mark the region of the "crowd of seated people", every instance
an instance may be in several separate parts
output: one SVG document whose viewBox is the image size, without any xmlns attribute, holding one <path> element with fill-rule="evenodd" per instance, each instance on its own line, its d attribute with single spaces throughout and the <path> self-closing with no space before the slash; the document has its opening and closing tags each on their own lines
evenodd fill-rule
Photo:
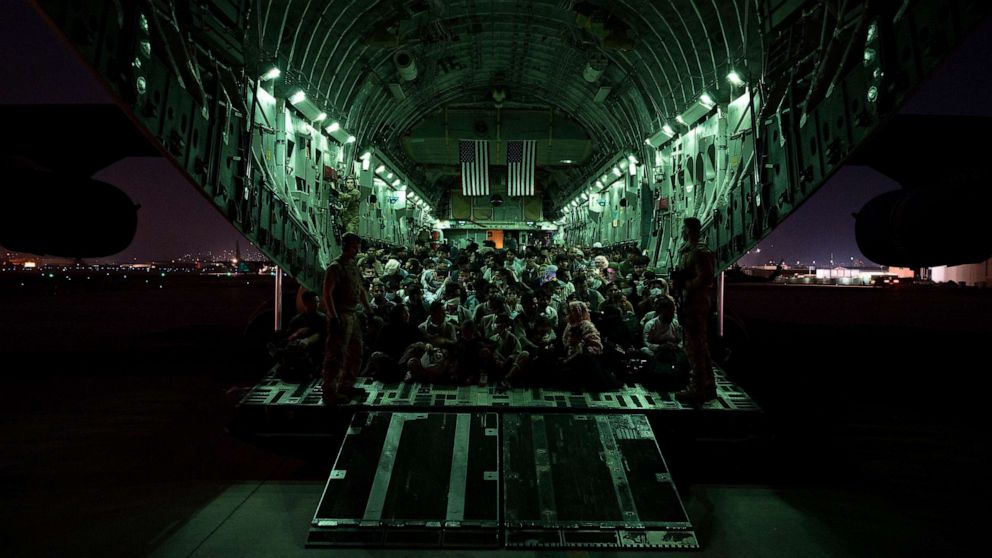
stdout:
<svg viewBox="0 0 992 558">
<path fill-rule="evenodd" d="M 612 389 L 630 380 L 678 389 L 677 372 L 685 372 L 680 328 L 666 282 L 649 268 L 649 258 L 635 250 L 576 249 L 559 246 L 500 249 L 488 241 L 481 246 L 473 242 L 459 247 L 448 245 L 418 245 L 413 249 L 367 247 L 355 258 L 366 287 L 370 311 L 362 315 L 365 351 L 362 374 L 386 382 L 412 381 L 461 385 L 486 384 L 507 388 L 543 386 L 593 390 Z M 636 368 L 638 377 L 628 376 Z"/>
</svg>

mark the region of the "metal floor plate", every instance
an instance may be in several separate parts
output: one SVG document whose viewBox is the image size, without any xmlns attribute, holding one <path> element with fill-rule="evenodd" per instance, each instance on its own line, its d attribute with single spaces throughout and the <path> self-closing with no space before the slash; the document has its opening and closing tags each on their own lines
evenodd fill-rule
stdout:
<svg viewBox="0 0 992 558">
<path fill-rule="evenodd" d="M 419 413 L 361 412 L 354 415 L 312 522 L 308 546 L 371 546 L 494 547 L 499 545 L 499 458 L 498 417 L 493 413 Z"/>
<path fill-rule="evenodd" d="M 505 389 L 489 386 L 458 386 L 412 383 L 386 384 L 367 378 L 359 378 L 356 385 L 368 393 L 367 397 L 340 406 L 345 408 L 362 407 L 399 409 L 475 409 L 498 408 L 503 412 L 517 409 L 538 410 L 566 410 L 576 412 L 647 412 L 692 411 L 692 407 L 674 400 L 671 393 L 649 390 L 639 384 L 628 385 L 620 389 L 596 393 L 542 388 L 519 388 Z M 242 407 L 266 406 L 291 407 L 323 407 L 320 380 L 312 380 L 301 383 L 286 382 L 273 375 L 249 390 L 240 403 Z M 757 404 L 738 386 L 728 379 L 721 370 L 715 369 L 718 398 L 704 405 L 704 411 L 759 411 Z"/>
<path fill-rule="evenodd" d="M 506 547 L 547 548 L 594 548 L 631 549 L 698 548 L 698 542 L 647 419 L 644 415 L 581 415 L 559 413 L 555 414 L 503 414 L 504 540 Z"/>
<path fill-rule="evenodd" d="M 682 549 L 698 548 L 698 542 L 645 415 L 570 414 L 422 413 L 358 412 L 353 417 L 311 524 L 308 547 L 376 547 L 491 548 L 502 546 L 513 548 Z"/>
</svg>

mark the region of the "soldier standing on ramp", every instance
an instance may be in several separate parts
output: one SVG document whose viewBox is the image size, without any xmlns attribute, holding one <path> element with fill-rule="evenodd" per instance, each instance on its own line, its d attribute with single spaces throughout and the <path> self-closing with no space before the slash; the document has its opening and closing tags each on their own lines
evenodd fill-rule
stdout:
<svg viewBox="0 0 992 558">
<path fill-rule="evenodd" d="M 683 237 L 685 241 L 679 252 L 678 280 L 682 299 L 680 320 L 684 330 L 684 347 L 692 368 L 689 386 L 675 395 L 678 400 L 698 407 L 707 401 L 717 398 L 711 358 L 708 347 L 707 326 L 710 308 L 710 289 L 713 283 L 715 271 L 715 256 L 701 239 L 701 222 L 696 218 L 684 218 Z"/>
<path fill-rule="evenodd" d="M 328 405 L 345 402 L 362 394 L 353 386 L 362 363 L 363 345 L 361 326 L 355 310 L 358 304 L 362 304 L 367 315 L 371 315 L 371 310 L 360 273 L 354 259 L 361 247 L 361 238 L 356 234 L 349 232 L 342 237 L 342 253 L 326 270 L 322 294 L 329 325 L 322 373 L 323 381 L 323 401 Z"/>
</svg>

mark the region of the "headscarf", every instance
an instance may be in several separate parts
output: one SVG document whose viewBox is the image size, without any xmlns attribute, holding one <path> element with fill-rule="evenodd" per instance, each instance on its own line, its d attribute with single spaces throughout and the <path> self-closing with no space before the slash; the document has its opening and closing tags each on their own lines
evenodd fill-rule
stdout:
<svg viewBox="0 0 992 558">
<path fill-rule="evenodd" d="M 387 261 L 384 267 L 385 274 L 390 275 L 395 274 L 399 270 L 400 266 L 400 262 L 396 259 L 391 259 Z"/>
<path fill-rule="evenodd" d="M 579 301 L 573 301 L 568 304 L 567 313 L 567 320 L 570 325 L 576 325 L 584 321 L 591 321 L 591 319 L 588 307 L 585 302 Z"/>
<path fill-rule="evenodd" d="M 587 305 L 580 301 L 574 301 L 568 304 L 567 316 L 568 324 L 563 333 L 563 339 L 567 353 L 571 355 L 579 353 L 598 355 L 602 354 L 603 348 L 602 340 L 599 332 L 591 320 Z"/>
</svg>

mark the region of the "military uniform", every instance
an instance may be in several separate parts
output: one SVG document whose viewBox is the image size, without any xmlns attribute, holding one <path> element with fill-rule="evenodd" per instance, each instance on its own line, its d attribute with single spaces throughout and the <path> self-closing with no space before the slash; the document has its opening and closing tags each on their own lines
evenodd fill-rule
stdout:
<svg viewBox="0 0 992 558">
<path fill-rule="evenodd" d="M 710 305 L 709 291 L 712 284 L 715 264 L 714 255 L 702 241 L 692 245 L 687 241 L 679 252 L 679 268 L 683 274 L 682 279 L 682 298 L 680 322 L 683 328 L 684 348 L 692 368 L 690 384 L 685 393 L 696 401 L 702 402 L 716 397 L 712 362 L 708 348 L 708 334 L 707 329 Z"/>
<path fill-rule="evenodd" d="M 343 232 L 351 232 L 359 235 L 359 210 L 361 193 L 359 188 L 356 186 L 349 190 L 341 191 L 338 196 L 338 200 L 342 207 L 341 216 L 343 228 Z"/>
<path fill-rule="evenodd" d="M 362 295 L 360 272 L 354 260 L 345 263 L 338 259 L 329 266 L 325 274 L 325 286 L 329 282 L 333 285 L 327 305 L 336 315 L 338 320 L 331 320 L 328 329 L 322 374 L 323 378 L 323 395 L 325 402 L 332 403 L 343 398 L 351 392 L 362 363 L 363 345 L 361 326 L 355 310 Z"/>
</svg>

